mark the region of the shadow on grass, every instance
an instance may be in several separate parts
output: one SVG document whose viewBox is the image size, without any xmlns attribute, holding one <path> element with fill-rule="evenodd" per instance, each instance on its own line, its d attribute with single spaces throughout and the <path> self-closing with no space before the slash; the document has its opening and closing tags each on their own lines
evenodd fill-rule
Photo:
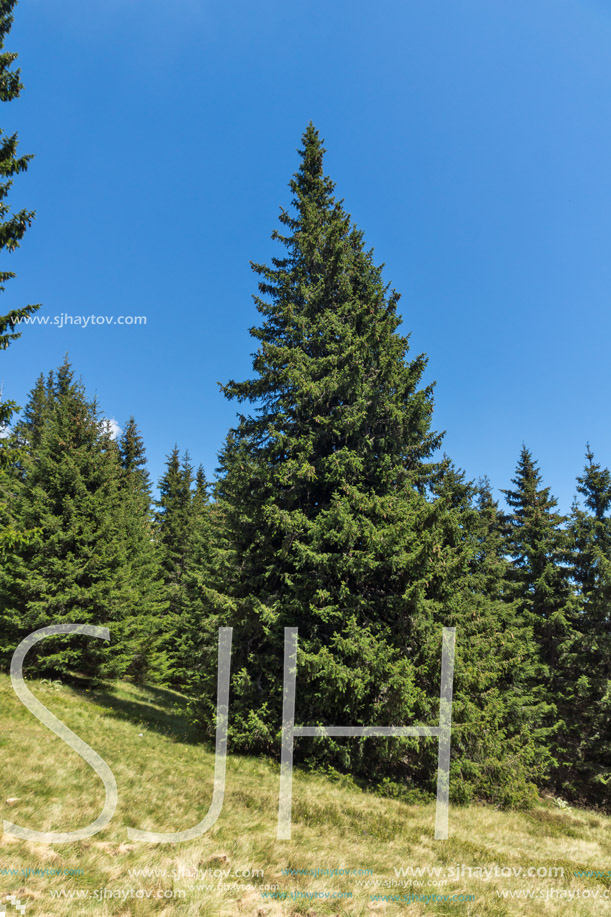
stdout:
<svg viewBox="0 0 611 917">
<path fill-rule="evenodd" d="M 190 744 L 206 744 L 198 731 L 187 719 L 185 709 L 187 697 L 173 690 L 147 684 L 111 683 L 98 681 L 93 683 L 88 678 L 71 678 L 72 686 L 80 693 L 89 685 L 88 699 L 105 708 L 109 714 L 119 719 L 133 723 L 169 737 L 175 741 Z"/>
</svg>

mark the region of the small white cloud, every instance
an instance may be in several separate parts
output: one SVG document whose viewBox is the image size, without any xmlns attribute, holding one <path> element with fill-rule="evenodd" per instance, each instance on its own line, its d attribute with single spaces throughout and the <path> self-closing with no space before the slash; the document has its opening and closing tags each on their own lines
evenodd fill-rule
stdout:
<svg viewBox="0 0 611 917">
<path fill-rule="evenodd" d="M 115 440 L 121 435 L 122 429 L 119 424 L 115 418 L 112 418 L 103 420 L 103 425 L 106 430 L 110 433 L 112 439 Z"/>
</svg>

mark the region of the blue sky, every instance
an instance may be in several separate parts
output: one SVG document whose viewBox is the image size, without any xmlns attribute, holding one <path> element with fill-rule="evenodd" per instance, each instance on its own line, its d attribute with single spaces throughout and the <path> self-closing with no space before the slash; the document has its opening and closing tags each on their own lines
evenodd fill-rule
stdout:
<svg viewBox="0 0 611 917">
<path fill-rule="evenodd" d="M 414 352 L 429 354 L 428 380 L 437 379 L 435 427 L 446 430 L 445 450 L 472 478 L 487 473 L 496 489 L 508 486 L 523 441 L 532 450 L 562 509 L 568 510 L 588 439 L 600 461 L 611 464 L 610 392 L 611 270 L 611 9 L 601 0 L 388 0 L 315 0 L 212 3 L 196 0 L 21 0 L 6 48 L 17 51 L 26 88 L 20 100 L 0 107 L 2 129 L 20 132 L 20 151 L 36 154 L 29 172 L 16 181 L 10 202 L 37 209 L 37 219 L 18 252 L 3 262 L 19 276 L 8 284 L 0 310 L 40 300 L 47 315 L 147 315 L 146 327 L 30 328 L 0 359 L 4 395 L 23 402 L 37 375 L 58 365 L 66 352 L 107 414 L 122 423 L 132 413 L 142 429 L 155 478 L 175 441 L 211 474 L 235 409 L 220 393 L 216 382 L 250 375 L 256 281 L 248 262 L 270 259 L 279 206 L 289 204 L 288 181 L 297 164 L 296 147 L 310 118 L 327 141 L 326 169 L 401 298 L 400 306 Z"/>
</svg>

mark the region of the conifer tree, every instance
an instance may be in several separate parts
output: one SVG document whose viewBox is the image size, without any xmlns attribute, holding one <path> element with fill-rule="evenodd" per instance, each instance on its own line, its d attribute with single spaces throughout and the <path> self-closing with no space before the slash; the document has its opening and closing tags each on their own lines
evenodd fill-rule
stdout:
<svg viewBox="0 0 611 917">
<path fill-rule="evenodd" d="M 179 591 L 187 560 L 191 516 L 193 471 L 187 452 L 181 460 L 179 449 L 176 445 L 167 458 L 165 471 L 159 483 L 159 498 L 157 502 L 156 521 L 162 552 L 162 565 L 168 585 Z"/>
<path fill-rule="evenodd" d="M 41 433 L 47 413 L 50 392 L 53 386 L 52 373 L 46 382 L 41 374 L 32 392 L 22 420 L 16 426 L 14 435 L 9 435 L 8 429 L 0 443 L 0 558 L 7 562 L 11 548 L 38 543 L 40 533 L 37 529 L 25 530 L 15 515 L 16 495 L 20 487 L 19 478 L 25 450 L 39 445 Z"/>
<path fill-rule="evenodd" d="M 0 252 L 5 250 L 9 252 L 16 250 L 36 212 L 25 209 L 12 213 L 6 199 L 12 186 L 14 176 L 26 171 L 33 155 L 20 156 L 17 152 L 18 142 L 17 134 L 5 135 L 0 130 L 0 207 Z M 12 68 L 18 54 L 4 50 L 6 38 L 13 23 L 13 11 L 17 0 L 0 0 L 0 101 L 6 102 L 18 98 L 23 88 L 20 70 Z M 21 335 L 16 329 L 23 320 L 33 314 L 40 306 L 35 304 L 13 309 L 0 317 L 0 350 L 5 349 Z M 6 402 L 0 405 L 0 426 L 7 423 L 15 406 Z M 0 272 L 0 292 L 4 292 L 6 282 L 15 276 L 14 272 L 4 270 Z"/>
<path fill-rule="evenodd" d="M 455 624 L 480 637 L 480 650 L 457 659 L 464 727 L 472 726 L 472 743 L 484 734 L 481 723 L 508 725 L 498 694 L 499 672 L 494 659 L 492 616 L 486 597 L 473 595 L 466 586 L 473 543 L 461 532 L 469 490 L 449 468 L 432 460 L 442 438 L 431 430 L 432 386 L 420 387 L 426 356 L 409 357 L 408 338 L 399 333 L 398 295 L 384 284 L 381 271 L 323 171 L 323 145 L 312 124 L 304 132 L 300 166 L 290 184 L 293 210 L 280 212 L 281 229 L 272 235 L 287 251 L 268 265 L 252 265 L 260 280 L 256 305 L 263 321 L 250 331 L 258 342 L 253 379 L 224 385 L 225 396 L 252 405 L 229 433 L 221 455 L 217 502 L 231 561 L 203 622 L 208 650 L 202 654 L 199 709 L 194 714 L 205 730 L 214 721 L 216 628 L 221 622 L 234 625 L 231 725 L 233 749 L 277 754 L 279 746 L 284 626 L 299 627 L 297 721 L 314 725 L 394 725 L 435 720 L 439 702 L 439 663 L 442 626 Z M 431 787 L 433 744 L 406 739 L 325 740 L 298 742 L 297 754 L 391 785 L 408 777 Z M 498 714 L 466 702 L 466 689 L 475 687 L 476 652 L 484 659 Z M 474 765 L 467 774 L 468 742 L 457 744 L 466 790 L 495 782 Z"/>
<path fill-rule="evenodd" d="M 519 458 L 513 483 L 515 488 L 503 490 L 510 512 L 505 515 L 506 550 L 513 562 L 514 595 L 519 601 L 523 614 L 531 619 L 540 648 L 542 660 L 552 674 L 559 664 L 559 650 L 567 634 L 571 595 L 568 580 L 568 571 L 564 561 L 566 554 L 565 518 L 556 512 L 557 502 L 547 487 L 543 487 L 540 471 L 530 451 L 523 445 Z"/>
<path fill-rule="evenodd" d="M 159 496 L 155 518 L 162 579 L 165 587 L 166 614 L 164 620 L 163 653 L 165 657 L 165 679 L 174 684 L 179 684 L 184 665 L 183 654 L 183 637 L 186 625 L 186 584 L 192 550 L 194 503 L 192 488 L 193 482 L 193 470 L 188 452 L 181 459 L 179 450 L 176 445 L 167 458 L 165 471 L 159 483 Z"/>
<path fill-rule="evenodd" d="M 129 483 L 136 490 L 149 502 L 151 497 L 151 486 L 150 477 L 146 465 L 146 453 L 142 437 L 133 416 L 131 416 L 119 438 L 119 448 L 125 483 Z"/>
<path fill-rule="evenodd" d="M 29 401 L 24 410 L 21 422 L 16 425 L 17 432 L 29 449 L 34 449 L 39 446 L 48 412 L 49 404 L 53 397 L 54 375 L 52 371 L 45 381 L 44 374 L 40 374 L 35 385 L 30 394 Z"/>
<path fill-rule="evenodd" d="M 499 798 L 495 799 L 492 787 L 488 791 L 488 799 L 513 804 L 527 801 L 528 787 L 534 800 L 534 784 L 543 785 L 552 765 L 550 720 L 555 712 L 546 687 L 546 670 L 541 660 L 533 623 L 524 615 L 520 600 L 516 598 L 512 580 L 512 567 L 506 555 L 503 514 L 492 494 L 490 482 L 484 477 L 474 490 L 474 511 L 462 526 L 472 539 L 472 551 L 466 583 L 473 594 L 486 599 L 489 642 L 485 646 L 488 657 L 487 666 L 494 675 L 493 680 L 488 676 L 490 698 L 485 706 L 497 716 L 496 738 L 488 736 L 481 746 L 491 749 L 482 761 L 481 750 L 477 753 L 488 780 L 492 782 L 497 778 Z M 474 664 L 482 675 L 483 651 L 472 655 Z M 481 642 L 485 634 L 479 624 L 474 639 Z"/>
<path fill-rule="evenodd" d="M 229 382 L 223 389 L 227 397 L 259 405 L 229 435 L 221 457 L 220 493 L 235 555 L 236 574 L 230 594 L 236 603 L 233 702 L 234 746 L 277 752 L 284 625 L 301 627 L 299 715 L 304 722 L 362 725 L 412 720 L 416 698 L 413 668 L 401 648 L 411 643 L 411 621 L 425 591 L 427 539 L 420 541 L 417 519 L 426 520 L 431 511 L 423 495 L 431 471 L 427 462 L 441 438 L 430 431 L 432 388 L 418 389 L 426 363 L 424 355 L 407 362 L 408 340 L 398 334 L 397 294 L 387 289 L 359 230 L 333 195 L 334 185 L 322 172 L 323 146 L 312 124 L 304 133 L 300 167 L 291 182 L 294 212 L 281 211 L 280 221 L 285 232 L 272 235 L 286 247 L 286 257 L 272 259 L 272 266 L 252 265 L 261 278 L 256 305 L 264 321 L 250 332 L 260 344 L 252 366 L 257 376 L 243 383 Z M 327 741 L 319 743 L 321 760 L 363 770 L 367 765 L 365 744 Z M 373 739 L 367 744 L 384 746 L 396 761 L 400 745 Z"/>
<path fill-rule="evenodd" d="M 611 472 L 596 461 L 593 453 L 588 445 L 584 472 L 577 480 L 582 503 L 574 502 L 569 527 L 571 575 L 577 594 L 577 603 L 572 616 L 573 630 L 571 638 L 565 641 L 562 728 L 558 736 L 556 754 L 559 764 L 555 775 L 559 790 L 570 798 L 608 808 L 611 803 L 611 627 Z"/>
<path fill-rule="evenodd" d="M 25 209 L 12 213 L 6 199 L 11 188 L 14 176 L 27 170 L 32 155 L 19 156 L 17 152 L 18 141 L 17 134 L 4 135 L 0 129 L 0 253 L 15 251 L 36 213 Z M 12 490 L 11 476 L 9 472 L 10 465 L 18 460 L 14 447 L 9 450 L 5 439 L 10 422 L 18 407 L 15 402 L 4 399 L 0 388 L 0 559 L 6 560 L 8 551 L 14 546 L 36 540 L 37 532 L 23 530 L 16 524 L 7 502 Z M 0 101 L 7 102 L 18 98 L 22 89 L 20 70 L 13 67 L 17 53 L 5 51 L 5 42 L 13 22 L 13 11 L 17 0 L 0 0 Z M 33 314 L 40 306 L 30 305 L 11 309 L 5 314 L 0 314 L 0 350 L 4 350 L 21 335 L 16 329 L 21 322 Z M 6 281 L 15 276 L 12 271 L 0 270 L 0 293 L 4 291 Z"/>
<path fill-rule="evenodd" d="M 174 683 L 185 692 L 192 687 L 195 677 L 194 666 L 201 640 L 202 621 L 210 612 L 210 598 L 214 593 L 214 583 L 218 574 L 216 568 L 219 543 L 215 535 L 215 513 L 210 496 L 210 487 L 201 464 L 197 470 L 191 504 L 190 528 L 184 576 L 183 614 L 177 636 L 174 663 Z"/>
<path fill-rule="evenodd" d="M 29 544 L 16 546 L 0 572 L 0 605 L 3 609 L 2 656 L 12 651 L 17 641 L 37 628 L 54 623 L 88 623 L 109 625 L 114 640 L 108 649 L 99 647 L 95 641 L 71 637 L 42 642 L 33 653 L 42 668 L 63 673 L 75 669 L 93 674 L 121 674 L 121 623 L 129 609 L 129 596 L 126 592 L 125 544 L 120 531 L 120 467 L 118 451 L 95 404 L 87 399 L 82 383 L 75 380 L 72 368 L 67 359 L 53 378 L 52 391 L 48 391 L 41 429 L 33 425 L 31 449 L 26 436 L 15 496 L 15 512 L 23 527 L 40 530 L 40 546 Z M 38 418 L 41 389 L 38 382 L 25 417 Z M 19 426 L 21 434 L 28 432 L 27 422 Z"/>
<path fill-rule="evenodd" d="M 451 778 L 452 798 L 465 802 L 477 797 L 501 806 L 519 807 L 531 804 L 536 798 L 536 782 L 544 779 L 552 763 L 546 720 L 553 711 L 541 682 L 542 669 L 532 626 L 524 620 L 509 590 L 507 561 L 503 554 L 500 519 L 497 506 L 485 480 L 476 487 L 446 457 L 432 485 L 435 513 L 432 522 L 435 561 L 427 587 L 428 601 L 415 621 L 416 649 L 414 656 L 418 681 L 427 687 L 428 708 L 421 708 L 420 720 L 433 720 L 436 670 L 430 667 L 439 626 L 448 623 L 456 627 Z M 434 772 L 436 748 L 432 745 L 421 749 L 418 759 L 421 770 L 414 769 L 413 777 L 416 784 L 427 785 L 426 775 Z"/>
<path fill-rule="evenodd" d="M 121 468 L 119 484 L 121 534 L 125 543 L 125 590 L 129 596 L 128 613 L 123 617 L 122 624 L 124 632 L 120 644 L 124 659 L 119 669 L 134 677 L 156 676 L 163 678 L 166 668 L 163 650 L 165 621 L 167 606 L 162 582 L 159 551 L 156 543 L 151 502 L 151 481 L 146 465 L 146 454 L 143 440 L 134 418 L 130 417 L 120 437 L 118 445 Z"/>
</svg>

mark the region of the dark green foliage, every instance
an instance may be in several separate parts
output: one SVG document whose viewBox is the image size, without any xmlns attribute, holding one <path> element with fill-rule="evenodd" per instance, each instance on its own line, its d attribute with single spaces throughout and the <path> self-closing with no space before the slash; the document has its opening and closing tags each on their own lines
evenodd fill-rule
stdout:
<svg viewBox="0 0 611 917">
<path fill-rule="evenodd" d="M 30 450 L 34 450 L 39 447 L 43 433 L 45 421 L 48 415 L 48 409 L 54 398 L 54 373 L 50 372 L 46 381 L 42 372 L 30 394 L 28 403 L 24 410 L 19 428 L 21 438 Z"/>
<path fill-rule="evenodd" d="M 576 607 L 569 580 L 569 569 L 566 562 L 568 544 L 564 518 L 555 511 L 557 505 L 548 488 L 543 487 L 539 470 L 529 450 L 523 445 L 513 482 L 515 489 L 503 491 L 512 512 L 505 516 L 505 548 L 512 561 L 512 592 L 518 603 L 520 618 L 532 625 L 538 646 L 541 665 L 540 684 L 551 707 L 544 723 L 549 729 L 549 744 L 555 767 L 552 779 L 556 784 L 566 764 L 566 728 L 575 711 L 571 700 L 573 675 L 571 671 L 570 650 L 574 637 L 572 623 Z"/>
<path fill-rule="evenodd" d="M 24 209 L 12 214 L 6 199 L 11 188 L 13 177 L 27 170 L 32 155 L 17 156 L 17 134 L 5 135 L 0 131 L 0 190 L 0 252 L 5 250 L 10 252 L 17 248 L 26 230 L 33 220 L 35 212 Z M 13 11 L 17 0 L 0 0 L 0 101 L 6 102 L 18 98 L 23 87 L 20 77 L 20 70 L 12 68 L 18 54 L 4 50 L 5 41 L 13 22 Z M 31 305 L 11 310 L 6 315 L 0 315 L 0 350 L 7 348 L 11 342 L 20 337 L 20 333 L 15 330 L 20 323 L 38 309 L 40 305 Z M 5 403 L 0 405 L 0 427 L 10 419 L 10 407 Z M 2 270 L 0 274 L 0 292 L 4 291 L 6 281 L 15 276 L 13 272 Z"/>
<path fill-rule="evenodd" d="M 571 598 L 567 570 L 564 560 L 566 553 L 566 536 L 563 530 L 565 518 L 556 512 L 557 503 L 547 487 L 543 487 L 540 472 L 529 450 L 523 445 L 518 462 L 512 490 L 502 490 L 511 511 L 505 516 L 505 549 L 513 561 L 512 570 L 513 592 L 519 603 L 522 614 L 533 624 L 544 664 L 548 667 L 551 677 L 559 664 L 559 649 L 566 637 L 568 627 L 567 618 Z"/>
<path fill-rule="evenodd" d="M 182 459 L 176 445 L 167 458 L 166 470 L 159 483 L 159 496 L 155 515 L 156 537 L 158 542 L 161 574 L 166 600 L 166 612 L 164 619 L 163 653 L 165 662 L 164 681 L 173 684 L 180 683 L 185 670 L 184 638 L 187 621 L 186 599 L 187 579 L 192 552 L 195 509 L 200 507 L 205 501 L 201 483 L 194 498 L 192 491 L 193 469 L 187 452 Z"/>
<path fill-rule="evenodd" d="M 151 495 L 151 482 L 146 466 L 146 454 L 143 440 L 135 421 L 132 415 L 119 439 L 119 448 L 121 464 L 123 471 L 123 483 L 136 492 L 140 494 L 146 504 L 150 503 Z"/>
<path fill-rule="evenodd" d="M 215 696 L 216 627 L 223 622 L 235 625 L 231 701 L 232 748 L 278 754 L 284 626 L 299 626 L 297 721 L 308 724 L 388 725 L 435 721 L 438 715 L 440 641 L 442 625 L 457 625 L 459 651 L 457 658 L 458 719 L 463 730 L 453 767 L 458 769 L 465 794 L 477 791 L 502 799 L 513 779 L 522 802 L 531 793 L 526 778 L 540 772 L 540 756 L 529 738 L 541 709 L 540 699 L 522 696 L 503 700 L 502 683 L 521 691 L 521 675 L 511 670 L 517 654 L 524 651 L 526 668 L 532 665 L 532 640 L 527 624 L 512 631 L 514 606 L 495 596 L 495 606 L 470 580 L 482 536 L 470 499 L 471 490 L 448 465 L 431 462 L 441 438 L 431 430 L 432 387 L 419 387 L 427 358 L 408 358 L 408 339 L 398 333 L 397 295 L 385 285 L 360 232 L 333 195 L 333 183 L 322 172 L 323 147 L 311 124 L 303 138 L 301 164 L 289 187 L 293 193 L 293 214 L 282 211 L 283 231 L 272 235 L 286 247 L 285 257 L 272 259 L 272 266 L 253 265 L 261 279 L 255 300 L 263 322 L 251 332 L 260 344 L 253 363 L 255 377 L 245 382 L 229 382 L 223 392 L 253 408 L 229 434 L 220 458 L 218 510 L 226 529 L 225 581 L 217 576 L 215 599 L 202 619 L 207 633 L 195 715 L 210 730 Z M 408 779 L 432 787 L 436 768 L 436 746 L 431 740 L 299 740 L 297 756 L 386 783 Z M 500 627 L 508 649 L 499 654 L 497 636 Z M 521 650 L 524 634 L 531 642 Z"/>
<path fill-rule="evenodd" d="M 403 648 L 413 639 L 411 611 L 423 601 L 430 560 L 420 539 L 432 512 L 423 495 L 431 470 L 425 463 L 440 439 L 429 431 L 432 391 L 417 389 L 426 362 L 422 356 L 406 363 L 407 339 L 397 334 L 396 294 L 387 291 L 358 230 L 333 196 L 333 184 L 322 172 L 322 146 L 313 126 L 305 133 L 301 167 L 291 183 L 296 216 L 283 212 L 280 221 L 290 234 L 273 233 L 287 247 L 287 257 L 273 260 L 273 267 L 253 266 L 261 277 L 260 292 L 271 300 L 255 299 L 264 324 L 251 332 L 259 341 L 253 380 L 225 385 L 226 396 L 260 404 L 229 436 L 221 457 L 220 497 L 234 555 L 234 569 L 228 592 L 235 605 L 232 716 L 235 747 L 276 753 L 281 692 L 284 625 L 300 626 L 298 717 L 303 723 L 367 724 L 412 722 L 419 691 Z M 368 746 L 383 745 L 396 763 L 405 753 L 402 742 L 365 742 L 324 741 L 317 752 L 321 761 L 362 771 L 370 767 Z"/>
<path fill-rule="evenodd" d="M 219 519 L 218 509 L 210 500 L 210 486 L 200 465 L 194 477 L 188 453 L 181 460 L 177 446 L 167 458 L 166 470 L 159 484 L 160 497 L 157 503 L 156 526 L 167 607 L 164 623 L 163 653 L 164 663 L 164 681 L 186 691 L 197 681 L 200 666 L 198 648 L 212 626 L 213 606 L 218 599 L 214 583 L 220 574 L 223 561 L 223 529 Z"/>
<path fill-rule="evenodd" d="M 594 455 L 588 446 L 583 474 L 577 479 L 582 505 L 574 503 L 569 527 L 571 572 L 577 595 L 578 605 L 572 616 L 574 631 L 571 639 L 566 640 L 564 660 L 565 682 L 563 694 L 563 728 L 558 738 L 559 766 L 555 776 L 563 793 L 572 798 L 608 808 L 611 804 L 611 587 L 611 473 L 594 460 Z"/>
<path fill-rule="evenodd" d="M 0 604 L 3 610 L 2 642 L 0 650 L 5 661 L 18 640 L 39 627 L 63 622 L 104 624 L 111 629 L 111 647 L 83 638 L 58 638 L 39 645 L 36 652 L 40 668 L 61 672 L 76 669 L 94 674 L 120 675 L 128 671 L 135 646 L 134 622 L 140 613 L 139 557 L 129 556 L 135 542 L 126 526 L 125 509 L 131 502 L 122 473 L 119 451 L 95 403 L 88 400 L 81 383 L 77 381 L 67 360 L 45 385 L 39 380 L 10 444 L 20 450 L 11 475 L 10 508 L 22 527 L 40 532 L 38 544 L 15 544 L 0 574 Z M 139 524 L 134 510 L 130 526 Z"/>
<path fill-rule="evenodd" d="M 0 253 L 14 251 L 34 217 L 34 212 L 23 209 L 12 215 L 6 199 L 10 190 L 14 176 L 27 170 L 31 155 L 17 156 L 17 134 L 3 137 L 0 129 L 0 180 L 0 216 Z M 3 500 L 2 493 L 10 493 L 11 488 L 8 478 L 8 468 L 15 454 L 9 456 L 5 439 L 7 428 L 18 407 L 14 401 L 3 400 L 0 385 L 0 561 L 6 562 L 7 553 L 15 546 L 33 542 L 37 536 L 36 531 L 28 531 L 16 525 L 12 512 Z M 18 55 L 4 50 L 5 41 L 13 22 L 13 10 L 17 0 L 0 0 L 0 101 L 10 101 L 19 97 L 22 87 L 19 70 L 12 67 Z M 40 305 L 29 305 L 24 307 L 11 309 L 8 313 L 0 316 L 0 350 L 5 350 L 11 342 L 21 337 L 15 328 L 38 309 Z M 15 276 L 13 272 L 0 269 L 0 292 L 4 292 L 6 281 Z"/>
<path fill-rule="evenodd" d="M 195 488 L 192 495 L 188 554 L 184 578 L 183 620 L 178 635 L 175 669 L 175 681 L 185 690 L 190 689 L 197 678 L 195 670 L 202 636 L 202 618 L 209 614 L 215 598 L 214 582 L 217 578 L 222 556 L 220 548 L 221 534 L 216 505 L 210 499 L 210 486 L 200 465 L 195 477 Z"/>
<path fill-rule="evenodd" d="M 490 710 L 496 710 L 498 731 L 493 753 L 481 760 L 492 790 L 487 798 L 494 799 L 496 790 L 500 802 L 515 805 L 528 801 L 529 790 L 532 799 L 533 783 L 541 784 L 551 765 L 549 729 L 546 725 L 553 713 L 553 699 L 548 696 L 544 683 L 545 670 L 540 660 L 540 653 L 532 622 L 524 618 L 519 600 L 515 599 L 512 589 L 512 568 L 506 556 L 503 535 L 503 519 L 497 503 L 493 498 L 489 482 L 484 478 L 475 489 L 475 499 L 470 514 L 471 548 L 472 552 L 468 577 L 469 589 L 481 602 L 485 597 L 490 641 L 487 648 L 491 658 L 489 665 L 494 674 L 490 687 Z M 481 663 L 474 653 L 473 664 L 481 673 Z M 478 695 L 477 688 L 473 693 L 465 692 L 473 701 Z M 500 776 L 495 788 L 495 770 Z M 482 640 L 481 633 L 473 639 Z"/>
<path fill-rule="evenodd" d="M 182 460 L 176 445 L 166 460 L 166 470 L 159 483 L 159 497 L 155 516 L 159 540 L 162 550 L 162 567 L 165 579 L 169 589 L 179 596 L 187 560 L 192 497 L 191 490 L 193 479 L 193 470 L 187 453 Z"/>
<path fill-rule="evenodd" d="M 13 553 L 0 579 L 0 592 L 8 629 L 2 648 L 3 654 L 27 633 L 51 623 L 105 623 L 113 618 L 114 594 L 121 561 L 112 510 L 118 506 L 118 455 L 94 405 L 86 399 L 82 386 L 74 380 L 70 366 L 66 361 L 46 390 L 46 406 L 41 412 L 42 384 L 38 382 L 26 412 L 29 419 L 18 426 L 15 442 L 26 451 L 15 476 L 15 512 L 26 527 L 37 527 L 41 532 L 42 549 L 27 548 Z M 82 640 L 56 640 L 38 645 L 41 664 L 58 671 L 81 666 L 83 661 L 76 647 L 84 644 Z M 99 650 L 91 648 L 91 652 L 99 659 Z M 86 663 L 92 663 L 89 651 Z"/>
<path fill-rule="evenodd" d="M 21 427 L 21 438 L 9 437 L 7 428 L 4 437 L 0 442 L 0 559 L 7 563 L 11 550 L 19 546 L 25 546 L 29 543 L 38 544 L 39 530 L 25 530 L 15 516 L 15 493 L 18 485 L 16 471 L 20 466 L 25 454 L 25 449 L 39 445 L 49 394 L 53 384 L 51 375 L 46 385 L 42 373 L 31 394 Z"/>
<path fill-rule="evenodd" d="M 120 511 L 120 532 L 125 544 L 126 585 L 128 590 L 127 605 L 129 613 L 124 616 L 121 648 L 124 659 L 120 668 L 133 677 L 162 677 L 165 670 L 165 655 L 163 650 L 166 623 L 167 603 L 161 577 L 160 554 L 156 541 L 151 503 L 151 482 L 146 466 L 146 455 L 143 441 L 134 419 L 131 416 L 118 442 L 121 468 L 119 483 Z"/>
<path fill-rule="evenodd" d="M 535 782 L 541 782 L 550 764 L 545 718 L 550 715 L 550 705 L 541 684 L 541 668 L 532 626 L 521 617 L 517 602 L 510 597 L 508 561 L 503 554 L 500 514 L 486 481 L 475 487 L 446 461 L 433 487 L 436 513 L 435 538 L 436 574 L 429 587 L 429 613 L 417 620 L 417 651 L 414 658 L 419 680 L 428 683 L 429 710 L 426 722 L 436 718 L 439 672 L 430 660 L 435 660 L 435 644 L 441 624 L 456 626 L 451 778 L 451 795 L 456 801 L 469 801 L 476 797 L 503 806 L 528 806 L 536 796 Z M 415 775 L 416 781 L 424 785 L 427 773 L 435 772 L 436 747 L 433 742 L 420 760 L 425 769 Z"/>
</svg>

